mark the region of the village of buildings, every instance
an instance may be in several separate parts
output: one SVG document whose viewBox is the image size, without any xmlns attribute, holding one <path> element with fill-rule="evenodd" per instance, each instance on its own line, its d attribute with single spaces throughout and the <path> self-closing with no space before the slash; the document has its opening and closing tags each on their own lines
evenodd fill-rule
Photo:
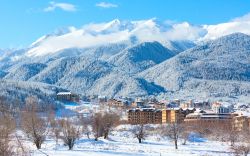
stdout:
<svg viewBox="0 0 250 156">
<path fill-rule="evenodd" d="M 76 104 L 72 106 L 71 104 L 65 108 L 70 108 L 74 115 L 81 116 L 89 116 L 94 113 L 99 112 L 105 111 L 114 112 L 120 115 L 121 119 L 123 119 L 124 123 L 133 125 L 148 124 L 154 124 L 177 123 L 191 123 L 195 124 L 200 123 L 204 124 L 207 123 L 216 122 L 220 125 L 230 122 L 236 131 L 246 130 L 250 130 L 250 103 L 233 103 L 217 101 L 199 101 L 194 99 L 190 100 L 179 100 L 181 99 L 165 100 L 160 101 L 153 98 L 129 98 L 125 97 L 113 98 L 108 98 L 104 96 L 88 96 L 82 98 L 77 94 L 69 92 L 59 92 L 57 95 L 57 100 L 71 103 L 72 102 Z"/>
</svg>

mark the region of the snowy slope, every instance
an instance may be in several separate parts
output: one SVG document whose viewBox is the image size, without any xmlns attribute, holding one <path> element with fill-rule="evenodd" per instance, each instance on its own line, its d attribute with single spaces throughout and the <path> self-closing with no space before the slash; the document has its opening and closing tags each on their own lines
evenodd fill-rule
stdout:
<svg viewBox="0 0 250 156">
<path fill-rule="evenodd" d="M 56 156 L 199 156 L 203 155 L 216 156 L 223 156 L 232 154 L 229 143 L 227 142 L 212 141 L 204 138 L 195 137 L 188 140 L 186 145 L 181 144 L 183 140 L 181 139 L 178 140 L 178 150 L 174 150 L 174 143 L 169 139 L 153 132 L 148 132 L 148 136 L 139 144 L 133 133 L 131 132 L 132 126 L 130 125 L 120 125 L 113 130 L 110 135 L 109 139 L 105 139 L 101 138 L 97 141 L 94 141 L 93 136 L 89 139 L 84 135 L 78 140 L 77 140 L 73 150 L 68 150 L 68 149 L 60 139 L 57 145 L 53 137 L 45 141 L 40 151 L 35 149 L 35 147 L 29 140 L 24 140 L 24 145 L 28 148 L 30 153 L 35 153 L 32 155 L 38 156 L 42 156 L 46 154 Z"/>
<path fill-rule="evenodd" d="M 46 108 L 60 108 L 61 104 L 55 100 L 56 96 L 56 93 L 60 91 L 66 91 L 66 89 L 54 85 L 50 85 L 42 83 L 34 82 L 18 81 L 4 80 L 0 80 L 0 96 L 5 97 L 9 103 L 14 105 L 18 103 L 15 101 L 19 101 L 20 106 L 25 103 L 25 98 L 29 97 L 30 96 L 35 96 L 43 103 L 38 103 L 41 105 L 39 106 L 43 106 Z"/>
<path fill-rule="evenodd" d="M 248 87 L 241 85 L 235 85 L 230 83 L 234 81 L 241 83 L 241 82 L 245 82 L 249 86 L 250 76 L 250 36 L 239 33 L 229 35 L 197 46 L 179 54 L 172 58 L 141 73 L 140 76 L 151 82 L 154 82 L 159 85 L 169 90 L 176 91 L 185 90 L 193 88 L 192 92 L 199 92 L 197 89 L 199 86 L 201 80 L 203 84 L 204 82 L 212 83 L 216 83 L 216 87 L 218 92 L 222 92 L 223 95 L 229 95 L 228 91 L 229 92 L 238 92 L 235 94 L 240 94 L 242 93 L 249 94 L 250 91 Z M 217 90 L 208 89 L 208 94 Z M 218 88 L 224 88 L 224 92 L 220 89 Z M 203 87 L 207 87 L 204 84 Z"/>
<path fill-rule="evenodd" d="M 109 59 L 109 62 L 122 69 L 123 72 L 134 74 L 141 71 L 160 63 L 174 56 L 176 54 L 175 53 L 164 47 L 159 43 L 157 42 L 146 42 L 130 47 L 113 56 Z"/>
<path fill-rule="evenodd" d="M 45 68 L 48 67 L 44 64 L 40 63 L 31 63 L 29 64 L 24 64 L 12 71 L 9 71 L 9 75 L 8 73 L 5 77 L 5 79 L 9 79 L 20 80 L 25 81 L 29 79 L 37 74 Z"/>
</svg>

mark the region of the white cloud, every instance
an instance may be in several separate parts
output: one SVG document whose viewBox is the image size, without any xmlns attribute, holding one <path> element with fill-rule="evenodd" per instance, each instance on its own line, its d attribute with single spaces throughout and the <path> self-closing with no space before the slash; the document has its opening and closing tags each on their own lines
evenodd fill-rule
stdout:
<svg viewBox="0 0 250 156">
<path fill-rule="evenodd" d="M 214 25 L 192 25 L 187 22 L 159 22 L 155 18 L 147 20 L 133 21 L 121 21 L 117 19 L 109 22 L 99 23 L 93 23 L 85 25 L 79 29 L 71 26 L 67 32 L 53 35 L 49 35 L 38 40 L 31 45 L 35 46 L 26 54 L 29 56 L 40 56 L 56 52 L 63 49 L 76 47 L 83 48 L 113 43 L 126 42 L 130 42 L 131 37 L 135 37 L 139 42 L 152 41 L 157 41 L 163 43 L 163 44 L 170 40 L 188 40 L 196 42 L 209 40 L 218 38 L 222 36 L 238 32 L 244 33 L 250 35 L 250 19 L 248 20 L 248 15 L 231 20 L 226 23 L 222 23 Z"/>
<path fill-rule="evenodd" d="M 216 39 L 222 36 L 228 35 L 230 34 L 239 32 L 244 33 L 250 35 L 250 13 L 247 14 L 240 17 L 235 18 L 229 21 L 230 22 L 216 24 L 214 25 L 204 25 L 203 28 L 204 29 L 208 32 L 207 33 L 204 37 L 202 37 L 198 40 L 207 40 Z"/>
<path fill-rule="evenodd" d="M 96 4 L 97 7 L 108 8 L 115 8 L 119 6 L 116 4 L 105 2 L 100 2 Z"/>
<path fill-rule="evenodd" d="M 216 39 L 222 36 L 228 35 L 230 34 L 239 32 L 244 33 L 250 35 L 250 21 L 244 21 L 240 22 L 236 21 L 235 22 L 231 22 L 223 23 L 215 25 L 205 25 L 204 28 L 205 29 L 207 30 L 207 33 L 204 38 L 201 38 L 201 40 L 207 40 Z"/>
<path fill-rule="evenodd" d="M 58 8 L 59 9 L 66 11 L 73 12 L 77 10 L 75 5 L 68 3 L 57 3 L 53 1 L 50 2 L 48 7 L 44 8 L 44 11 L 47 12 L 53 11 Z"/>
<path fill-rule="evenodd" d="M 240 17 L 235 18 L 231 21 L 235 22 L 239 22 L 250 21 L 250 13 L 249 13 L 245 15 Z"/>
<path fill-rule="evenodd" d="M 179 23 L 173 24 L 171 29 L 165 32 L 166 38 L 168 38 L 170 40 L 190 40 L 194 41 L 198 39 L 202 36 L 206 34 L 206 30 L 205 30 L 200 26 L 196 26 L 192 25 L 187 22 L 182 22 L 184 23 Z"/>
</svg>

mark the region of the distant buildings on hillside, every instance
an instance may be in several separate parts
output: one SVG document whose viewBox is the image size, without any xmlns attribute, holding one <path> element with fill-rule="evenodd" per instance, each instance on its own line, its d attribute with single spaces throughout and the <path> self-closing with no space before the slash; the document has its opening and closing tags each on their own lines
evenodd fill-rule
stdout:
<svg viewBox="0 0 250 156">
<path fill-rule="evenodd" d="M 70 92 L 61 92 L 57 93 L 57 100 L 59 101 L 74 102 L 79 102 L 80 100 L 80 96 L 77 94 Z"/>
<path fill-rule="evenodd" d="M 116 109 L 122 112 L 121 117 L 123 117 L 127 113 L 126 121 L 130 124 L 153 124 L 182 123 L 203 124 L 215 122 L 214 123 L 222 124 L 230 122 L 235 129 L 240 131 L 241 130 L 249 128 L 250 130 L 250 104 L 240 104 L 234 105 L 230 103 L 224 102 L 219 102 L 201 101 L 193 100 L 183 101 L 178 99 L 170 100 L 169 101 L 165 100 L 159 101 L 153 98 L 138 98 L 134 99 L 126 97 L 110 98 L 103 96 L 85 96 L 81 97 L 83 101 L 87 101 L 95 105 L 99 105 L 99 107 L 110 111 L 110 110 L 114 111 Z M 70 92 L 58 92 L 57 95 L 57 100 L 63 101 L 76 102 L 80 102 L 80 95 Z M 245 112 L 245 110 L 249 110 L 249 114 L 243 114 L 236 111 L 241 111 Z"/>
</svg>

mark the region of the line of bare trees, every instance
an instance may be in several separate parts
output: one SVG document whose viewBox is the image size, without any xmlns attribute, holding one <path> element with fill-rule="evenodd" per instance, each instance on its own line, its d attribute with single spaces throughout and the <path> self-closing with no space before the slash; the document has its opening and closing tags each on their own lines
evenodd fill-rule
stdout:
<svg viewBox="0 0 250 156">
<path fill-rule="evenodd" d="M 153 131 L 159 133 L 162 137 L 166 137 L 173 141 L 175 149 L 178 149 L 178 144 L 179 140 L 183 140 L 182 144 L 185 145 L 190 138 L 191 134 L 195 134 L 202 137 L 217 141 L 228 142 L 230 146 L 229 151 L 231 150 L 235 155 L 242 155 L 247 156 L 250 152 L 250 129 L 244 129 L 240 131 L 236 129 L 232 126 L 232 120 L 227 120 L 223 121 L 219 120 L 217 121 L 212 121 L 180 122 L 174 122 L 162 125 L 157 128 L 154 128 Z M 132 132 L 135 138 L 137 138 L 139 143 L 142 143 L 142 140 L 146 139 L 146 138 L 151 132 L 148 127 L 144 123 L 139 125 L 134 125 Z"/>
<path fill-rule="evenodd" d="M 186 144 L 186 142 L 188 138 L 190 132 L 188 131 L 187 127 L 184 123 L 180 123 L 174 122 L 175 123 L 164 124 L 161 126 L 154 128 L 150 128 L 150 126 L 144 124 L 134 125 L 132 130 L 132 134 L 133 132 L 135 138 L 137 138 L 139 143 L 142 143 L 142 140 L 145 140 L 147 136 L 149 136 L 150 133 L 157 133 L 161 135 L 163 137 L 167 137 L 173 141 L 175 146 L 175 149 L 178 149 L 178 141 L 180 137 L 183 139 L 183 144 Z"/>
<path fill-rule="evenodd" d="M 11 137 L 18 127 L 32 143 L 33 142 L 37 149 L 41 149 L 48 136 L 52 136 L 55 140 L 57 145 L 60 139 L 67 146 L 69 150 L 72 150 L 78 139 L 83 135 L 86 135 L 89 139 L 92 135 L 96 141 L 101 137 L 108 139 L 110 134 L 115 127 L 120 124 L 120 116 L 114 113 L 106 113 L 108 112 L 92 114 L 94 115 L 89 118 L 80 117 L 68 118 L 69 117 L 61 118 L 57 118 L 51 110 L 40 112 L 37 106 L 38 106 L 39 100 L 35 97 L 27 97 L 25 106 L 20 110 L 20 120 L 16 120 L 15 115 L 16 110 L 5 105 L 4 99 L 0 97 L 0 152 L 7 156 L 11 155 L 15 155 L 11 142 L 14 139 Z M 162 125 L 158 130 L 162 136 L 167 137 L 174 142 L 175 149 L 178 149 L 178 143 L 181 138 L 186 145 L 190 133 L 196 133 L 202 136 L 210 139 L 219 141 L 230 142 L 230 149 L 237 155 L 247 155 L 250 151 L 250 134 L 249 130 L 238 131 L 232 127 L 232 120 L 227 122 L 216 121 L 210 122 L 198 121 L 194 123 L 178 122 L 171 123 Z M 138 140 L 140 144 L 148 135 L 149 130 L 148 126 L 144 124 L 134 125 L 131 131 Z"/>
<path fill-rule="evenodd" d="M 89 138 L 91 132 L 89 127 L 91 127 L 95 140 L 98 140 L 98 138 L 103 136 L 106 140 L 110 133 L 116 125 L 118 125 L 120 119 L 118 115 L 114 113 L 102 113 L 104 114 L 98 113 L 94 114 L 92 118 L 82 118 L 84 117 L 76 118 L 77 117 L 71 118 L 66 117 L 61 119 L 56 118 L 54 114 L 50 112 L 44 112 L 42 113 L 38 111 L 37 107 L 37 99 L 34 97 L 30 97 L 26 99 L 26 104 L 25 108 L 22 113 L 21 118 L 22 118 L 21 123 L 21 127 L 23 131 L 32 142 L 36 145 L 37 149 L 40 149 L 42 145 L 46 139 L 46 136 L 50 135 L 54 136 L 57 145 L 60 138 L 64 143 L 64 144 L 68 146 L 69 150 L 73 149 L 76 142 L 81 136 L 82 134 L 86 134 Z"/>
<path fill-rule="evenodd" d="M 19 138 L 15 132 L 16 128 L 16 118 L 15 118 L 18 111 L 17 107 L 14 107 L 15 103 L 14 104 L 10 104 L 8 103 L 6 98 L 2 97 L 0 97 L 0 155 L 7 156 L 27 155 L 26 150 L 23 145 Z"/>
</svg>

